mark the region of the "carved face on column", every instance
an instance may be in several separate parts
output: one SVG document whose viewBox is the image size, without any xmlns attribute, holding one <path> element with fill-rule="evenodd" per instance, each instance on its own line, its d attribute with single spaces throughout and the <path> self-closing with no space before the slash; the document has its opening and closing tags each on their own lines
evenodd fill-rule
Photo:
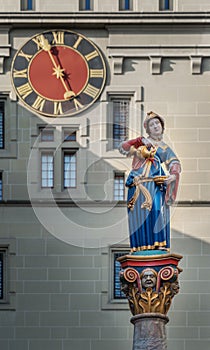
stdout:
<svg viewBox="0 0 210 350">
<path fill-rule="evenodd" d="M 145 289 L 150 287 L 153 288 L 156 286 L 157 278 L 157 272 L 155 270 L 151 269 L 146 269 L 142 271 L 141 276 L 141 283 L 143 288 Z"/>
</svg>

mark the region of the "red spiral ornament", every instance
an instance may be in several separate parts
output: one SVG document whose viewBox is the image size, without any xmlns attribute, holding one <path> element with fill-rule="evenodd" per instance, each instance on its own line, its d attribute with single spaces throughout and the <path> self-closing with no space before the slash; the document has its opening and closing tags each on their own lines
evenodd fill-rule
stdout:
<svg viewBox="0 0 210 350">
<path fill-rule="evenodd" d="M 175 272 L 173 268 L 170 266 L 168 266 L 163 268 L 159 271 L 159 275 L 161 279 L 165 281 L 169 280 L 173 277 Z"/>
<path fill-rule="evenodd" d="M 139 275 L 137 271 L 135 269 L 131 268 L 127 268 L 123 273 L 125 280 L 131 283 L 135 282 L 139 277 Z"/>
</svg>

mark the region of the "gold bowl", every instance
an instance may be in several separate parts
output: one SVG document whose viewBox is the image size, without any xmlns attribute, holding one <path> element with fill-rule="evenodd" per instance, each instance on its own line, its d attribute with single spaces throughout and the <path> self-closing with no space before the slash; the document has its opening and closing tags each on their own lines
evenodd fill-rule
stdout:
<svg viewBox="0 0 210 350">
<path fill-rule="evenodd" d="M 163 184 L 164 182 L 168 177 L 169 176 L 155 176 L 153 179 L 156 184 L 159 185 Z"/>
</svg>

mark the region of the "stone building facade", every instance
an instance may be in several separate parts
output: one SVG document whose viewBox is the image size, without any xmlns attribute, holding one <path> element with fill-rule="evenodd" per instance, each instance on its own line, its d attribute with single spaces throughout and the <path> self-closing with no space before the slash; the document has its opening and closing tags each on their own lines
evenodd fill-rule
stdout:
<svg viewBox="0 0 210 350">
<path fill-rule="evenodd" d="M 127 302 L 121 296 L 115 281 L 117 265 L 115 261 L 117 255 L 129 250 L 124 183 L 131 166 L 131 160 L 118 153 L 117 145 L 121 137 L 133 138 L 143 133 L 142 123 L 147 111 L 153 110 L 164 116 L 166 121 L 165 139 L 173 146 L 182 163 L 182 176 L 177 202 L 171 211 L 171 241 L 172 251 L 183 255 L 180 293 L 177 297 L 169 314 L 170 322 L 168 326 L 168 350 L 178 350 L 209 349 L 210 307 L 209 296 L 210 284 L 209 259 L 210 195 L 210 83 L 210 4 L 208 0 L 197 1 L 193 0 L 131 0 L 81 1 L 77 0 L 53 2 L 47 0 L 7 1 L 0 0 L 0 193 L 1 200 L 0 205 L 0 345 L 3 350 L 59 350 L 76 349 L 81 350 L 132 349 L 132 327 Z M 43 31 L 70 31 L 83 35 L 94 43 L 102 54 L 106 67 L 106 83 L 97 101 L 84 111 L 69 117 L 50 118 L 25 108 L 15 93 L 11 77 L 11 67 L 16 52 L 31 38 Z M 65 166 L 71 159 L 72 173 L 66 178 Z M 48 185 L 43 184 L 47 174 Z M 117 120 L 119 114 L 123 116 L 123 120 Z"/>
</svg>

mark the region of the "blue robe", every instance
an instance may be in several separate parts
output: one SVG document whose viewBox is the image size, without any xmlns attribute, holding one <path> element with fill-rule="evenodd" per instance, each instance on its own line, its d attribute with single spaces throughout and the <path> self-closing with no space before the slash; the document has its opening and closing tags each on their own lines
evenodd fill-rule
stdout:
<svg viewBox="0 0 210 350">
<path fill-rule="evenodd" d="M 153 181 L 148 182 L 143 182 L 142 184 L 150 193 L 152 200 L 152 206 L 151 210 L 146 209 L 141 207 L 145 200 L 145 198 L 141 190 L 133 209 L 134 210 L 128 209 L 128 214 L 130 238 L 130 245 L 132 251 L 140 250 L 155 249 L 159 247 L 164 247 L 169 250 L 170 246 L 170 215 L 169 206 L 165 203 L 166 189 L 166 184 L 158 185 Z M 165 144 L 164 144 L 158 148 L 151 166 L 148 177 L 151 178 L 161 175 L 166 175 L 160 163 L 165 163 L 167 169 L 172 162 L 179 162 L 173 151 Z M 144 164 L 137 170 L 132 170 L 127 179 L 126 184 L 129 188 L 128 193 L 128 203 L 134 195 L 136 188 L 133 184 L 134 177 L 141 175 L 144 170 Z"/>
</svg>

